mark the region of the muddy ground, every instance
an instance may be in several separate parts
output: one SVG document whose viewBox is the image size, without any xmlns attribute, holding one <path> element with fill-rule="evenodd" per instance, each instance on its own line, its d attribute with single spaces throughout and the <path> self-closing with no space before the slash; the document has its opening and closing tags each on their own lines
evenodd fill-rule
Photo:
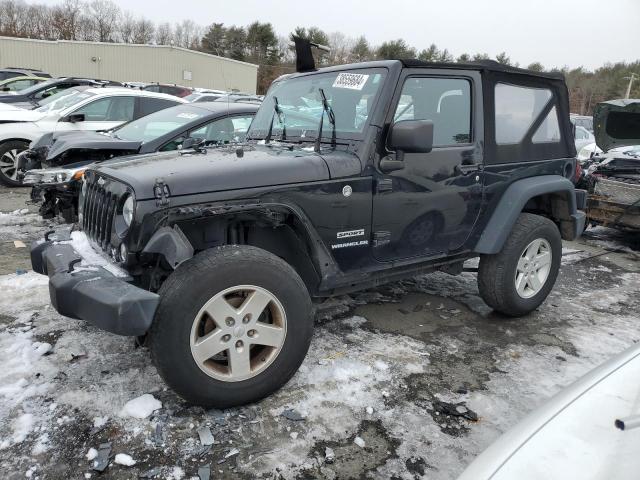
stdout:
<svg viewBox="0 0 640 480">
<path fill-rule="evenodd" d="M 52 225 L 25 210 L 26 191 L 0 191 L 0 256 L 0 477 L 4 479 L 149 478 L 221 478 L 352 478 L 453 479 L 490 443 L 538 405 L 596 365 L 640 340 L 638 288 L 640 284 L 640 241 L 634 236 L 603 228 L 590 229 L 579 242 L 565 242 L 562 271 L 552 295 L 539 310 L 524 318 L 510 319 L 494 314 L 479 298 L 473 272 L 454 277 L 441 272 L 326 301 L 318 311 L 315 336 L 305 364 L 284 389 L 257 404 L 223 411 L 190 407 L 164 387 L 144 348 L 136 348 L 132 339 L 115 336 L 59 315 L 49 305 L 47 279 L 29 271 L 28 250 L 13 240 L 29 244 Z M 127 401 L 151 393 L 163 406 L 143 420 L 124 416 L 121 409 Z M 109 442 L 109 466 L 101 473 L 94 471 L 86 453 Z M 114 463 L 114 455 L 126 452 L 136 463 L 130 467 Z M 215 443 L 204 447 L 198 431 L 211 433 Z"/>
</svg>

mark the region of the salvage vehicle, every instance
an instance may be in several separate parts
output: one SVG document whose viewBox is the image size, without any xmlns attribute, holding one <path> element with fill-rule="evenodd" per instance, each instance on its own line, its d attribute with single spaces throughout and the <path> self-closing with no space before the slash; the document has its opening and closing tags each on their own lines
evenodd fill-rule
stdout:
<svg viewBox="0 0 640 480">
<path fill-rule="evenodd" d="M 457 480 L 500 480 L 579 479 L 583 480 L 616 479 L 622 480 L 635 478 L 640 468 L 640 460 L 637 453 L 640 442 L 640 412 L 637 401 L 640 391 L 637 380 L 640 376 L 640 345 L 634 345 L 585 375 L 528 415 L 514 427 L 505 433 L 474 460 Z"/>
<path fill-rule="evenodd" d="M 49 276 L 51 301 L 59 314 L 81 319 L 114 334 L 134 336 L 147 345 L 160 375 L 175 392 L 193 404 L 221 408 L 255 401 L 284 386 L 304 360 L 313 335 L 314 301 L 433 271 L 462 273 L 464 260 L 480 256 L 478 275 L 479 294 L 495 310 L 509 316 L 523 316 L 540 306 L 556 283 L 562 252 L 562 238 L 575 239 L 584 228 L 584 193 L 574 189 L 575 154 L 565 81 L 560 74 L 533 72 L 488 62 L 464 64 L 426 63 L 416 60 L 385 60 L 315 69 L 309 42 L 297 39 L 297 71 L 273 82 L 251 125 L 244 145 L 141 158 L 90 167 L 84 175 L 76 230 L 51 232 L 31 247 L 32 269 Z M 313 102 L 321 107 L 317 114 L 308 113 Z"/>
<path fill-rule="evenodd" d="M 142 117 L 150 113 L 185 102 L 169 95 L 134 90 L 121 87 L 105 87 L 93 88 L 85 86 L 77 86 L 65 90 L 42 101 L 42 105 L 34 110 L 0 111 L 0 182 L 10 186 L 21 186 L 22 182 L 18 175 L 19 171 L 20 154 L 28 149 L 31 142 L 38 139 L 47 133 L 76 130 L 94 131 L 109 130 L 131 120 Z"/>
<path fill-rule="evenodd" d="M 586 170 L 580 185 L 589 191 L 587 214 L 589 224 L 634 230 L 640 230 L 640 100 L 623 99 L 599 103 L 594 110 L 594 123 L 596 143 L 603 153 L 594 155 L 583 165 Z"/>
<path fill-rule="evenodd" d="M 68 224 L 77 220 L 78 199 L 82 175 L 88 164 L 106 160 L 117 161 L 116 157 L 181 150 L 186 142 L 191 146 L 217 145 L 242 142 L 258 107 L 251 104 L 234 103 L 230 105 L 211 103 L 182 104 L 153 113 L 107 132 L 100 133 L 85 131 L 50 133 L 33 142 L 30 149 L 20 156 L 25 159 L 25 169 L 38 168 L 25 173 L 23 183 L 32 186 L 31 200 L 41 202 L 40 213 L 45 219 L 61 215 Z"/>
<path fill-rule="evenodd" d="M 0 81 L 0 92 L 9 92 L 13 91 L 17 92 L 42 82 L 47 81 L 46 77 L 28 76 L 15 76 L 17 77 L 10 78 L 6 80 Z"/>
<path fill-rule="evenodd" d="M 5 103 L 12 104 L 27 109 L 33 109 L 43 105 L 42 100 L 50 97 L 61 91 L 78 86 L 92 86 L 96 87 L 107 86 L 118 86 L 117 82 L 82 78 L 66 77 L 47 80 L 17 92 L 6 92 L 0 95 L 0 103 Z"/>
</svg>

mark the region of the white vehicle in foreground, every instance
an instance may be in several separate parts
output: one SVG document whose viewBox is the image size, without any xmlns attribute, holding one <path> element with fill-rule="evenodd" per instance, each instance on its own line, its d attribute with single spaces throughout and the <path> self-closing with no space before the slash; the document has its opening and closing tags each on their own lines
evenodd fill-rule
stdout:
<svg viewBox="0 0 640 480">
<path fill-rule="evenodd" d="M 162 109 L 186 102 L 180 98 L 165 94 L 137 90 L 121 87 L 93 87 L 79 86 L 64 90 L 43 100 L 40 107 L 33 110 L 19 109 L 0 109 L 0 182 L 10 186 L 19 186 L 17 162 L 19 153 L 28 149 L 31 142 L 48 133 L 75 130 L 106 131 L 125 123 Z"/>
<path fill-rule="evenodd" d="M 457 480 L 567 480 L 571 479 L 590 480 L 623 480 L 640 478 L 640 345 L 635 345 L 589 373 L 555 396 L 547 403 L 527 416 L 515 427 L 502 436 L 478 457 Z"/>
</svg>

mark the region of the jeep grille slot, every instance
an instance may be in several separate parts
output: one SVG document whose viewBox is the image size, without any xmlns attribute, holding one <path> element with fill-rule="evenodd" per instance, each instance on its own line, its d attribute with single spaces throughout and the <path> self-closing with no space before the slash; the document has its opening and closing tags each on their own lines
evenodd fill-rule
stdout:
<svg viewBox="0 0 640 480">
<path fill-rule="evenodd" d="M 88 237 L 105 251 L 108 251 L 112 230 L 112 226 L 117 207 L 118 196 L 115 194 L 106 190 L 96 182 L 92 182 L 87 185 L 87 190 L 83 202 L 83 209 L 84 213 L 82 227 Z"/>
</svg>

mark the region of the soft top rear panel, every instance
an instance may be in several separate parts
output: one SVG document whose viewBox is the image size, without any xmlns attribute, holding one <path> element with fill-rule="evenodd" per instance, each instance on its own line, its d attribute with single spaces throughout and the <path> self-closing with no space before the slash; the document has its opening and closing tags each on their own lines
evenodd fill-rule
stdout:
<svg viewBox="0 0 640 480">
<path fill-rule="evenodd" d="M 482 72 L 483 78 L 483 86 L 485 122 L 485 163 L 490 164 L 496 164 L 535 161 L 575 157 L 576 153 L 572 126 L 570 122 L 568 92 L 563 76 L 527 74 L 508 70 L 487 69 Z M 549 100 L 541 109 L 522 138 L 518 143 L 500 144 L 496 142 L 496 101 L 495 97 L 496 87 L 500 84 L 536 89 L 548 89 L 551 93 Z M 552 114 L 555 107 L 560 137 L 557 141 L 535 143 L 532 139 L 547 117 Z"/>
</svg>

